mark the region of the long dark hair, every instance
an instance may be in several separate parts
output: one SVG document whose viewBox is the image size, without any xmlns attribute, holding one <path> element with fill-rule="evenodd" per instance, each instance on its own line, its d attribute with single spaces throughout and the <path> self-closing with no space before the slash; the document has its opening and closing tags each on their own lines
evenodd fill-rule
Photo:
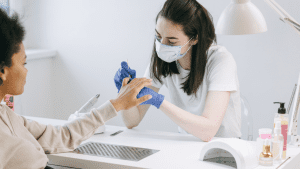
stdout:
<svg viewBox="0 0 300 169">
<path fill-rule="evenodd" d="M 156 18 L 156 24 L 159 17 L 163 17 L 168 20 L 175 24 L 181 25 L 186 36 L 190 38 L 194 37 L 194 40 L 198 36 L 198 43 L 192 47 L 191 65 L 191 69 L 187 79 L 182 85 L 181 90 L 182 88 L 187 95 L 195 94 L 196 98 L 197 97 L 196 93 L 200 85 L 202 84 L 204 76 L 207 59 L 207 53 L 209 48 L 213 42 L 217 43 L 216 37 L 215 30 L 212 17 L 208 11 L 200 4 L 195 0 L 167 0 L 164 5 L 162 9 L 158 14 Z M 150 72 L 150 77 L 155 80 L 157 79 L 160 83 L 162 82 L 160 78 L 163 74 L 164 78 L 168 75 L 179 74 L 175 61 L 170 63 L 165 62 L 158 57 L 156 51 L 154 42 L 153 50 L 151 59 Z"/>
</svg>

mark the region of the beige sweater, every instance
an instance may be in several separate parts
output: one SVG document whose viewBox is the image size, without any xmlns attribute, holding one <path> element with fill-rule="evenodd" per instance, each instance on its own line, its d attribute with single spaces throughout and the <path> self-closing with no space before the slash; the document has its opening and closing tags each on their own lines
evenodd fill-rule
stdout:
<svg viewBox="0 0 300 169">
<path fill-rule="evenodd" d="M 28 119 L 15 113 L 8 107 L 6 105 L 0 104 L 0 118 L 1 116 L 0 125 L 0 169 L 44 169 L 48 161 L 47 154 L 50 153 L 59 153 L 72 151 L 78 147 L 81 142 L 93 136 L 99 126 L 103 125 L 106 121 L 118 115 L 117 112 L 109 100 L 96 109 L 94 107 L 90 113 L 76 120 L 69 122 L 62 126 L 45 125 Z"/>
</svg>

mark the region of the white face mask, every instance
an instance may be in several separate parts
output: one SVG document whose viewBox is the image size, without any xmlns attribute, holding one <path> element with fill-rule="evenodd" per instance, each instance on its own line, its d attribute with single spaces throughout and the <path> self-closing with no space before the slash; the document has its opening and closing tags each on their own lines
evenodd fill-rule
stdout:
<svg viewBox="0 0 300 169">
<path fill-rule="evenodd" d="M 166 62 L 170 63 L 179 59 L 180 59 L 186 55 L 186 54 L 192 46 L 190 46 L 188 50 L 183 54 L 180 54 L 181 50 L 181 48 L 185 46 L 193 37 L 184 45 L 182 46 L 173 46 L 165 45 L 161 43 L 156 39 L 155 43 L 156 45 L 156 50 L 158 57 Z"/>
</svg>

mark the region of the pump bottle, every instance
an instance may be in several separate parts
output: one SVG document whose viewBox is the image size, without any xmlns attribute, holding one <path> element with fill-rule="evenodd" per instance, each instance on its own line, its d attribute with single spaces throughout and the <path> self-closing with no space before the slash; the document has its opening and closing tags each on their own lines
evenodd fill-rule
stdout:
<svg viewBox="0 0 300 169">
<path fill-rule="evenodd" d="M 280 121 L 281 123 L 281 133 L 283 136 L 283 147 L 282 156 L 282 160 L 285 160 L 286 158 L 287 142 L 288 125 L 288 114 L 286 114 L 286 110 L 284 106 L 285 103 L 281 102 L 274 102 L 274 104 L 280 103 L 278 104 L 280 104 L 280 108 L 278 108 L 278 113 L 276 113 L 274 120 L 274 132 L 275 130 L 275 125 L 276 121 Z"/>
</svg>

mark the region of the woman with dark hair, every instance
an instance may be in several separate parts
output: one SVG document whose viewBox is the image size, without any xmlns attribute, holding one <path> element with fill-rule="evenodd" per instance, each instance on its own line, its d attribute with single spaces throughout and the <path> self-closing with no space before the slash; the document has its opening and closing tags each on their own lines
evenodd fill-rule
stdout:
<svg viewBox="0 0 300 169">
<path fill-rule="evenodd" d="M 139 99 L 135 98 L 143 87 L 151 85 L 151 79 L 141 78 L 134 79 L 130 84 L 127 84 L 129 78 L 125 78 L 122 83 L 122 87 L 116 99 L 112 99 L 107 101 L 98 108 L 94 108 L 84 116 L 60 126 L 44 125 L 34 121 L 29 120 L 13 112 L 8 106 L 0 104 L 0 169 L 18 169 L 22 168 L 31 169 L 44 169 L 48 161 L 46 154 L 53 153 L 59 153 L 72 151 L 85 140 L 91 137 L 101 125 L 110 119 L 116 116 L 118 111 L 123 110 L 127 110 L 151 98 L 151 96 L 145 96 Z M 22 41 L 24 37 L 24 29 L 18 20 L 18 16 L 14 15 L 11 19 L 3 10 L 0 10 L 0 98 L 1 101 L 6 94 L 15 95 L 19 95 L 23 93 L 28 71 L 25 66 L 26 62 L 26 57 L 24 47 Z"/>
<path fill-rule="evenodd" d="M 154 79 L 152 87 L 142 89 L 138 97 L 148 94 L 153 95 L 151 99 L 127 111 L 122 111 L 123 121 L 128 128 L 136 127 L 142 120 L 150 105 L 153 105 L 162 111 L 173 121 L 178 125 L 178 129 L 180 133 L 189 133 L 205 141 L 209 141 L 213 137 L 241 137 L 241 114 L 239 84 L 237 74 L 237 67 L 234 59 L 230 52 L 224 47 L 216 44 L 217 42 L 212 18 L 208 11 L 200 4 L 195 0 L 167 0 L 156 18 L 155 37 L 151 61 L 147 68 L 144 76 Z M 124 62 L 115 77 L 115 82 L 118 89 L 123 78 L 131 75 L 133 80 L 135 77 L 135 70 L 128 68 L 126 63 Z M 163 95 L 157 93 L 164 84 L 168 88 L 171 100 L 171 103 L 165 100 Z"/>
</svg>

